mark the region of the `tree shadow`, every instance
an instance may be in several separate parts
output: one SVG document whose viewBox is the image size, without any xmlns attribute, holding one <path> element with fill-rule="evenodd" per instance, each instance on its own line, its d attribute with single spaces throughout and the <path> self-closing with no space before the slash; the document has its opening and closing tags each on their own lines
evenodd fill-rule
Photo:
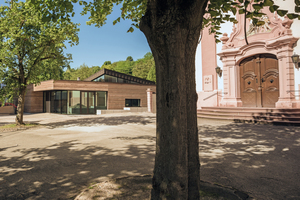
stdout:
<svg viewBox="0 0 300 200">
<path fill-rule="evenodd" d="M 269 124 L 275 125 L 294 126 L 300 126 L 299 119 L 300 121 L 299 109 L 267 109 L 263 112 L 256 113 L 252 113 L 251 119 L 234 119 L 233 121 L 237 123 L 250 123 Z"/>
<path fill-rule="evenodd" d="M 280 126 L 257 124 L 240 124 L 232 123 L 232 124 L 217 126 L 199 126 L 200 145 L 201 179 L 210 182 L 239 189 L 248 193 L 252 196 L 258 199 L 300 199 L 300 172 L 299 168 L 300 142 L 300 131 L 297 127 L 291 126 Z"/>
<path fill-rule="evenodd" d="M 109 117 L 89 118 L 82 118 L 71 120 L 69 120 L 44 124 L 52 128 L 54 128 L 64 126 L 69 126 L 73 125 L 80 126 L 84 126 L 103 125 L 108 125 L 113 126 L 127 124 L 131 123 L 145 125 L 155 123 L 156 119 L 156 117 L 146 116 L 148 117 L 142 116 L 129 116 L 131 117 L 125 116 L 120 116 L 116 117 Z"/>
<path fill-rule="evenodd" d="M 154 161 L 154 145 L 145 144 L 137 145 L 128 145 L 126 150 L 114 150 L 107 148 L 93 146 L 89 146 L 82 149 L 78 148 L 79 141 L 74 140 L 72 141 L 64 142 L 43 148 L 20 149 L 13 151 L 19 156 L 11 157 L 0 156 L 0 199 L 68 199 L 73 198 L 80 193 L 83 188 L 100 181 L 121 176 L 148 174 L 152 172 Z"/>
</svg>

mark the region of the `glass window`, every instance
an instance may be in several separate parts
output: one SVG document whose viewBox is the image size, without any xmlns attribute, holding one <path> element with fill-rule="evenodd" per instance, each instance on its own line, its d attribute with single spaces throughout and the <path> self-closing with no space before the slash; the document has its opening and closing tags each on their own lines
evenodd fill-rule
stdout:
<svg viewBox="0 0 300 200">
<path fill-rule="evenodd" d="M 140 105 L 140 99 L 125 99 L 125 107 L 139 107 Z"/>
<path fill-rule="evenodd" d="M 125 83 L 129 83 L 138 84 L 137 80 L 135 81 L 131 80 L 127 80 L 123 78 L 118 78 L 113 76 L 107 75 L 105 75 L 107 74 L 103 75 L 93 80 L 93 81 L 100 82 L 110 82 Z"/>
<path fill-rule="evenodd" d="M 48 93 L 44 91 L 43 94 L 43 112 L 46 112 L 46 93 Z"/>
<path fill-rule="evenodd" d="M 95 114 L 95 92 L 88 92 L 88 114 Z"/>
<path fill-rule="evenodd" d="M 68 95 L 68 91 L 62 91 L 61 96 L 61 113 L 63 114 L 67 114 L 67 103 Z"/>
<path fill-rule="evenodd" d="M 61 113 L 61 91 L 52 91 L 50 96 L 51 102 L 51 113 Z"/>
<path fill-rule="evenodd" d="M 88 112 L 88 92 L 81 92 L 81 113 L 83 114 L 87 114 Z"/>
<path fill-rule="evenodd" d="M 105 80 L 104 78 L 105 82 L 117 82 L 117 77 L 112 76 L 108 75 L 103 75 L 105 76 Z"/>
<path fill-rule="evenodd" d="M 105 75 L 103 75 L 93 80 L 94 81 L 101 82 L 105 82 Z"/>
<path fill-rule="evenodd" d="M 96 109 L 99 110 L 106 110 L 107 108 L 107 92 L 96 92 Z"/>
<path fill-rule="evenodd" d="M 124 79 L 121 78 L 117 78 L 117 82 L 120 83 L 124 83 Z"/>
<path fill-rule="evenodd" d="M 69 91 L 68 99 L 69 97 L 68 106 L 68 114 L 80 114 L 80 91 Z"/>
</svg>

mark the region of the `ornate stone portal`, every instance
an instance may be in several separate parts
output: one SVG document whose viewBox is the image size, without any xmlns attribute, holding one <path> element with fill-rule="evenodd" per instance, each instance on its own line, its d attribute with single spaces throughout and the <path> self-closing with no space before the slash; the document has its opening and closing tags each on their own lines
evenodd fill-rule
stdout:
<svg viewBox="0 0 300 200">
<path fill-rule="evenodd" d="M 295 100 L 293 92 L 295 90 L 294 81 L 294 66 L 291 60 L 293 53 L 293 49 L 299 39 L 294 37 L 290 28 L 293 21 L 287 18 L 280 19 L 276 13 L 271 13 L 267 7 L 262 10 L 266 14 L 263 18 L 265 25 L 258 27 L 253 26 L 248 19 L 247 23 L 246 21 L 248 45 L 246 44 L 244 36 L 244 15 L 237 14 L 238 23 L 234 26 L 230 38 L 225 32 L 221 38 L 222 44 L 222 51 L 218 54 L 223 64 L 223 83 L 224 85 L 223 98 L 217 97 L 218 105 L 209 105 L 220 107 L 262 107 L 285 108 L 295 108 L 300 107 L 299 101 Z M 212 96 L 204 95 L 205 91 L 199 93 L 198 109 L 209 104 L 204 102 L 209 100 L 201 97 L 205 96 Z M 205 68 L 213 68 L 205 63 L 202 66 L 202 72 L 209 71 Z M 214 37 L 211 35 L 203 35 L 203 39 Z M 210 74 L 203 73 L 203 78 Z M 202 45 L 202 49 L 207 47 Z M 202 57 L 203 61 L 207 57 Z M 212 51 L 211 54 L 217 54 Z"/>
</svg>

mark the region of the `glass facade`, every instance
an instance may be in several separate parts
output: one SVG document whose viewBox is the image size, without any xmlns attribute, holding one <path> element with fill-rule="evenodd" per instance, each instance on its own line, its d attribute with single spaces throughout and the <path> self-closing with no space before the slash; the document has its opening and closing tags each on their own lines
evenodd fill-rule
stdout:
<svg viewBox="0 0 300 200">
<path fill-rule="evenodd" d="M 80 91 L 68 91 L 68 113 L 66 114 L 78 114 L 82 113 L 80 111 Z"/>
<path fill-rule="evenodd" d="M 106 93 L 100 92 L 96 92 L 96 99 L 95 97 L 96 103 L 95 101 L 96 105 L 95 103 L 96 106 L 96 109 L 99 110 L 107 109 L 107 97 Z"/>
<path fill-rule="evenodd" d="M 105 75 L 100 76 L 92 81 L 101 82 L 107 82 L 122 83 L 129 83 L 138 84 L 137 82 L 128 80 L 121 78 L 116 77 L 104 74 Z"/>
<path fill-rule="evenodd" d="M 107 109 L 107 92 L 100 91 L 98 92 L 90 91 L 92 92 L 78 91 L 45 91 L 43 95 L 44 97 L 44 112 L 56 113 L 65 114 L 95 114 L 97 110 L 103 110 Z M 50 108 L 47 110 L 48 103 Z"/>
</svg>

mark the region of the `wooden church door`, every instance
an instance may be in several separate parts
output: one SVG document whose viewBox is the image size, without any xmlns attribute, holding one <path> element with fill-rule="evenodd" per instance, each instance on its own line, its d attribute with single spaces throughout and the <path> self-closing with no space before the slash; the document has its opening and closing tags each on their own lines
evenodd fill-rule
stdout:
<svg viewBox="0 0 300 200">
<path fill-rule="evenodd" d="M 275 103 L 278 101 L 279 93 L 279 83 L 278 62 L 275 56 L 268 54 L 264 55 L 260 55 L 257 57 L 252 57 L 248 58 L 241 62 L 240 67 L 240 77 L 241 81 L 240 83 L 241 93 L 241 99 L 244 107 L 275 107 Z"/>
</svg>

